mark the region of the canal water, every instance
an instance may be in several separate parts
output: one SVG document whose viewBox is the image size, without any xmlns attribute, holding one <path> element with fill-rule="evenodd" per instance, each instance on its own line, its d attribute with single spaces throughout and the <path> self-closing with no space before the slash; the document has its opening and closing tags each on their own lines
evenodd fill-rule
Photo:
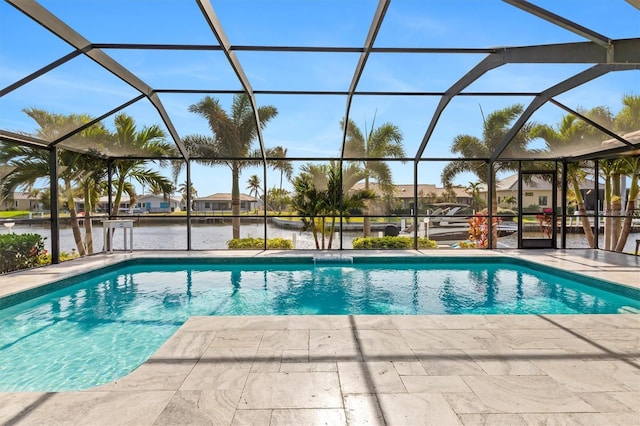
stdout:
<svg viewBox="0 0 640 426">
<path fill-rule="evenodd" d="M 144 225 L 136 224 L 133 229 L 133 246 L 135 250 L 187 250 L 187 226 L 178 224 Z M 228 240 L 232 239 L 232 228 L 228 225 L 199 224 L 191 227 L 192 250 L 207 250 L 226 249 Z M 315 249 L 315 244 L 311 233 L 279 228 L 268 223 L 266 230 L 268 238 L 281 238 L 293 240 L 295 249 Z M 11 230 L 16 233 L 37 233 L 46 237 L 45 244 L 46 249 L 50 251 L 50 233 L 48 227 L 37 225 L 16 224 Z M 241 227 L 241 237 L 264 238 L 265 229 L 263 224 L 243 223 Z M 70 227 L 64 227 L 60 229 L 61 250 L 69 253 L 75 250 L 76 245 Z M 588 247 L 584 238 L 578 234 L 567 234 L 567 248 L 584 248 Z M 93 235 L 94 243 L 94 252 L 103 251 L 103 229 L 99 223 L 94 229 Z M 498 243 L 498 248 L 517 248 L 517 233 L 508 236 L 500 237 Z M 346 249 L 351 249 L 353 240 L 361 236 L 363 232 L 343 232 L 342 247 Z M 114 250 L 124 250 L 124 230 L 116 230 L 114 236 Z M 635 240 L 640 237 L 640 232 L 629 236 L 624 252 L 632 252 L 635 248 Z M 339 234 L 335 233 L 332 248 L 336 250 L 340 248 Z M 603 247 L 603 235 L 600 235 L 600 247 Z M 9 232 L 5 230 L 0 228 L 0 232 Z M 373 231 L 371 235 L 378 235 Z"/>
</svg>

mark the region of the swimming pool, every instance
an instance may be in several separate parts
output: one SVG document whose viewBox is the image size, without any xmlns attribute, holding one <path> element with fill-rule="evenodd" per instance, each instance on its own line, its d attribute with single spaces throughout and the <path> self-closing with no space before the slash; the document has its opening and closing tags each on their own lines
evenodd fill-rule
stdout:
<svg viewBox="0 0 640 426">
<path fill-rule="evenodd" d="M 640 291 L 508 258 L 457 258 L 453 264 L 449 258 L 397 258 L 353 258 L 352 262 L 313 263 L 313 258 L 227 259 L 143 259 L 133 260 L 31 291 L 0 299 L 0 384 L 0 391 L 52 391 L 84 389 L 112 381 L 129 373 L 156 351 L 191 315 L 377 314 L 563 314 L 637 312 L 640 308 Z"/>
</svg>

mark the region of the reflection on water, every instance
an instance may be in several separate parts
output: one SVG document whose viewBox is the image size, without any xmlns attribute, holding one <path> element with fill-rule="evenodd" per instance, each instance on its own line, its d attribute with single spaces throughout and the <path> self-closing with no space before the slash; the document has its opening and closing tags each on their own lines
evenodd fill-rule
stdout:
<svg viewBox="0 0 640 426">
<path fill-rule="evenodd" d="M 187 225 L 172 224 L 160 225 L 134 225 L 134 249 L 139 250 L 187 250 Z M 232 226 L 204 224 L 192 226 L 191 237 L 192 250 L 214 250 L 227 248 L 227 241 L 232 238 Z M 312 233 L 280 228 L 268 224 L 266 230 L 268 238 L 282 238 L 294 240 L 296 249 L 315 249 Z M 46 237 L 45 248 L 50 251 L 49 229 L 38 225 L 30 225 L 19 224 L 13 227 L 14 233 L 38 233 Z M 241 237 L 263 238 L 265 231 L 264 224 L 242 224 L 241 229 Z M 65 227 L 60 229 L 61 251 L 70 252 L 76 247 L 70 227 Z M 589 248 L 586 240 L 582 234 L 567 234 L 567 248 Z M 499 238 L 498 248 L 517 248 L 517 232 L 508 236 Z M 103 247 L 103 231 L 101 225 L 97 225 L 94 229 L 93 236 L 95 253 L 101 251 Z M 346 249 L 351 249 L 353 239 L 363 236 L 361 232 L 343 232 L 342 247 Z M 124 250 L 124 238 L 123 231 L 116 230 L 114 237 L 114 250 Z M 640 238 L 640 234 L 631 234 L 623 251 L 629 253 L 634 251 L 636 238 Z M 339 249 L 339 233 L 335 234 L 333 247 Z M 603 235 L 600 234 L 600 247 L 604 245 Z"/>
</svg>

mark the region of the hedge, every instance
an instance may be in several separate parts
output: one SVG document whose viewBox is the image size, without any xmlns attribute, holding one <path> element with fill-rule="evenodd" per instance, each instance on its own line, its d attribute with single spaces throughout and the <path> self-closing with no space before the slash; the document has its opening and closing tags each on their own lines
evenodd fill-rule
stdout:
<svg viewBox="0 0 640 426">
<path fill-rule="evenodd" d="M 352 244 L 354 249 L 413 249 L 413 238 L 409 237 L 389 236 L 383 237 L 364 237 L 355 239 Z M 438 245 L 436 241 L 425 238 L 418 238 L 418 248 L 421 249 L 431 249 L 429 248 L 437 249 Z"/>
<path fill-rule="evenodd" d="M 264 239 L 260 238 L 242 238 L 238 239 L 234 239 L 227 241 L 228 249 L 255 249 L 260 250 L 264 249 Z M 291 240 L 280 238 L 267 239 L 267 249 L 284 249 L 286 250 L 294 248 Z"/>
<path fill-rule="evenodd" d="M 40 257 L 46 253 L 44 249 L 44 240 L 42 236 L 38 234 L 5 234 L 0 236 L 0 273 L 5 273 L 22 269 L 30 268 L 38 265 Z"/>
</svg>

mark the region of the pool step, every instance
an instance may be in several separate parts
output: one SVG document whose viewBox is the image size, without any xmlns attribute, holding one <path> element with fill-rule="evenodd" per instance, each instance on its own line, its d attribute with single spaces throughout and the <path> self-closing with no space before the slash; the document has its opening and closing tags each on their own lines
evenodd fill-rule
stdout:
<svg viewBox="0 0 640 426">
<path fill-rule="evenodd" d="M 636 314 L 640 314 L 640 309 L 628 306 L 623 306 L 618 309 L 618 312 L 621 313 Z"/>
<path fill-rule="evenodd" d="M 325 264 L 353 264 L 353 256 L 333 255 L 318 255 L 313 257 L 314 261 L 314 265 Z"/>
</svg>

